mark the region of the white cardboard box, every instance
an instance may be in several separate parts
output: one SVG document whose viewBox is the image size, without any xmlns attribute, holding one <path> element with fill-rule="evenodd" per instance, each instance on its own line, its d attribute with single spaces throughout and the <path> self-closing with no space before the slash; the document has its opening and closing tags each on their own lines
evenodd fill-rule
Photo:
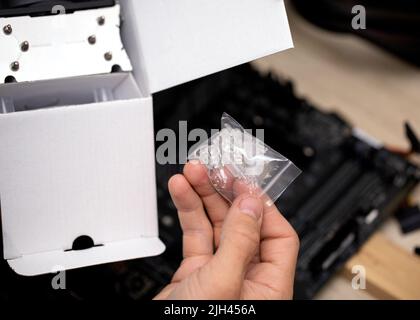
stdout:
<svg viewBox="0 0 420 320">
<path fill-rule="evenodd" d="M 291 48 L 293 44 L 290 32 L 283 0 L 126 0 L 122 0 L 123 20 L 122 29 L 123 41 L 128 52 L 134 68 L 134 73 L 142 89 L 152 93 L 228 68 L 277 52 Z"/>
<path fill-rule="evenodd" d="M 278 0 L 120 0 L 123 11 L 123 40 L 134 68 L 135 79 L 131 73 L 119 73 L 0 85 L 0 194 L 4 251 L 4 257 L 17 273 L 23 275 L 35 275 L 53 272 L 58 269 L 69 269 L 160 254 L 165 249 L 158 237 L 155 174 L 155 159 L 152 100 L 151 93 L 272 53 L 289 48 L 292 44 L 283 2 Z M 88 236 L 94 241 L 95 247 L 80 251 L 71 251 L 74 240 L 83 235 Z"/>
</svg>

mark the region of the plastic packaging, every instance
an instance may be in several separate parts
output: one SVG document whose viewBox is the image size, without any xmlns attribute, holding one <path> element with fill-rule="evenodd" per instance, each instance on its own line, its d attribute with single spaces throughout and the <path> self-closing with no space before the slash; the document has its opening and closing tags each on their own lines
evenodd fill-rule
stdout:
<svg viewBox="0 0 420 320">
<path fill-rule="evenodd" d="M 240 194 L 247 193 L 263 197 L 267 205 L 272 205 L 295 179 L 300 175 L 301 171 L 289 160 L 268 146 L 264 142 L 248 133 L 244 128 L 229 115 L 224 113 L 221 120 L 221 130 L 205 142 L 192 149 L 189 155 L 189 160 L 198 160 L 207 167 L 209 178 L 215 189 L 231 203 Z"/>
</svg>

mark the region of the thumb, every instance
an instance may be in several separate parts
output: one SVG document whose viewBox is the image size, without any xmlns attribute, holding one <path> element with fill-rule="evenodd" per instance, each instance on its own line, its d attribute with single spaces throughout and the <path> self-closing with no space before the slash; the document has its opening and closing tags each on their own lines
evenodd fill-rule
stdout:
<svg viewBox="0 0 420 320">
<path fill-rule="evenodd" d="M 263 210 L 263 204 L 261 199 L 248 195 L 242 195 L 235 200 L 228 212 L 222 230 L 219 249 L 217 251 L 215 256 L 217 260 L 221 261 L 225 271 L 232 269 L 232 272 L 245 272 L 246 268 L 257 252 L 260 242 L 260 233 Z"/>
</svg>

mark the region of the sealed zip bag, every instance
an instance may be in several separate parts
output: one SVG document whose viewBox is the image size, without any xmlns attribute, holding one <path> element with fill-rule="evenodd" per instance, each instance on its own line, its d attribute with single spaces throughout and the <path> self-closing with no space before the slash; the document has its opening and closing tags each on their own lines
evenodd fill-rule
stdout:
<svg viewBox="0 0 420 320">
<path fill-rule="evenodd" d="M 190 161 L 198 161 L 206 166 L 209 178 L 216 191 L 231 203 L 239 195 L 245 193 L 263 197 L 267 205 L 272 205 L 295 179 L 300 175 L 301 170 L 289 160 L 244 129 L 241 125 L 225 112 L 221 120 L 221 130 L 214 134 L 205 142 L 193 148 L 190 152 L 188 157 Z"/>
</svg>

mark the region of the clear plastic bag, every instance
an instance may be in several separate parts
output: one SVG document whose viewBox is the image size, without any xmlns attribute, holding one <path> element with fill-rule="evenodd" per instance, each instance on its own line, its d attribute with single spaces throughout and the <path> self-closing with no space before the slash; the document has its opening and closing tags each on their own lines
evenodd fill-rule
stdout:
<svg viewBox="0 0 420 320">
<path fill-rule="evenodd" d="M 188 159 L 199 161 L 207 167 L 210 180 L 216 190 L 231 203 L 239 195 L 245 193 L 263 197 L 267 205 L 272 205 L 295 179 L 300 175 L 301 171 L 289 160 L 246 131 L 243 127 L 230 116 L 224 112 L 221 121 L 221 130 L 204 143 L 191 150 Z"/>
</svg>

